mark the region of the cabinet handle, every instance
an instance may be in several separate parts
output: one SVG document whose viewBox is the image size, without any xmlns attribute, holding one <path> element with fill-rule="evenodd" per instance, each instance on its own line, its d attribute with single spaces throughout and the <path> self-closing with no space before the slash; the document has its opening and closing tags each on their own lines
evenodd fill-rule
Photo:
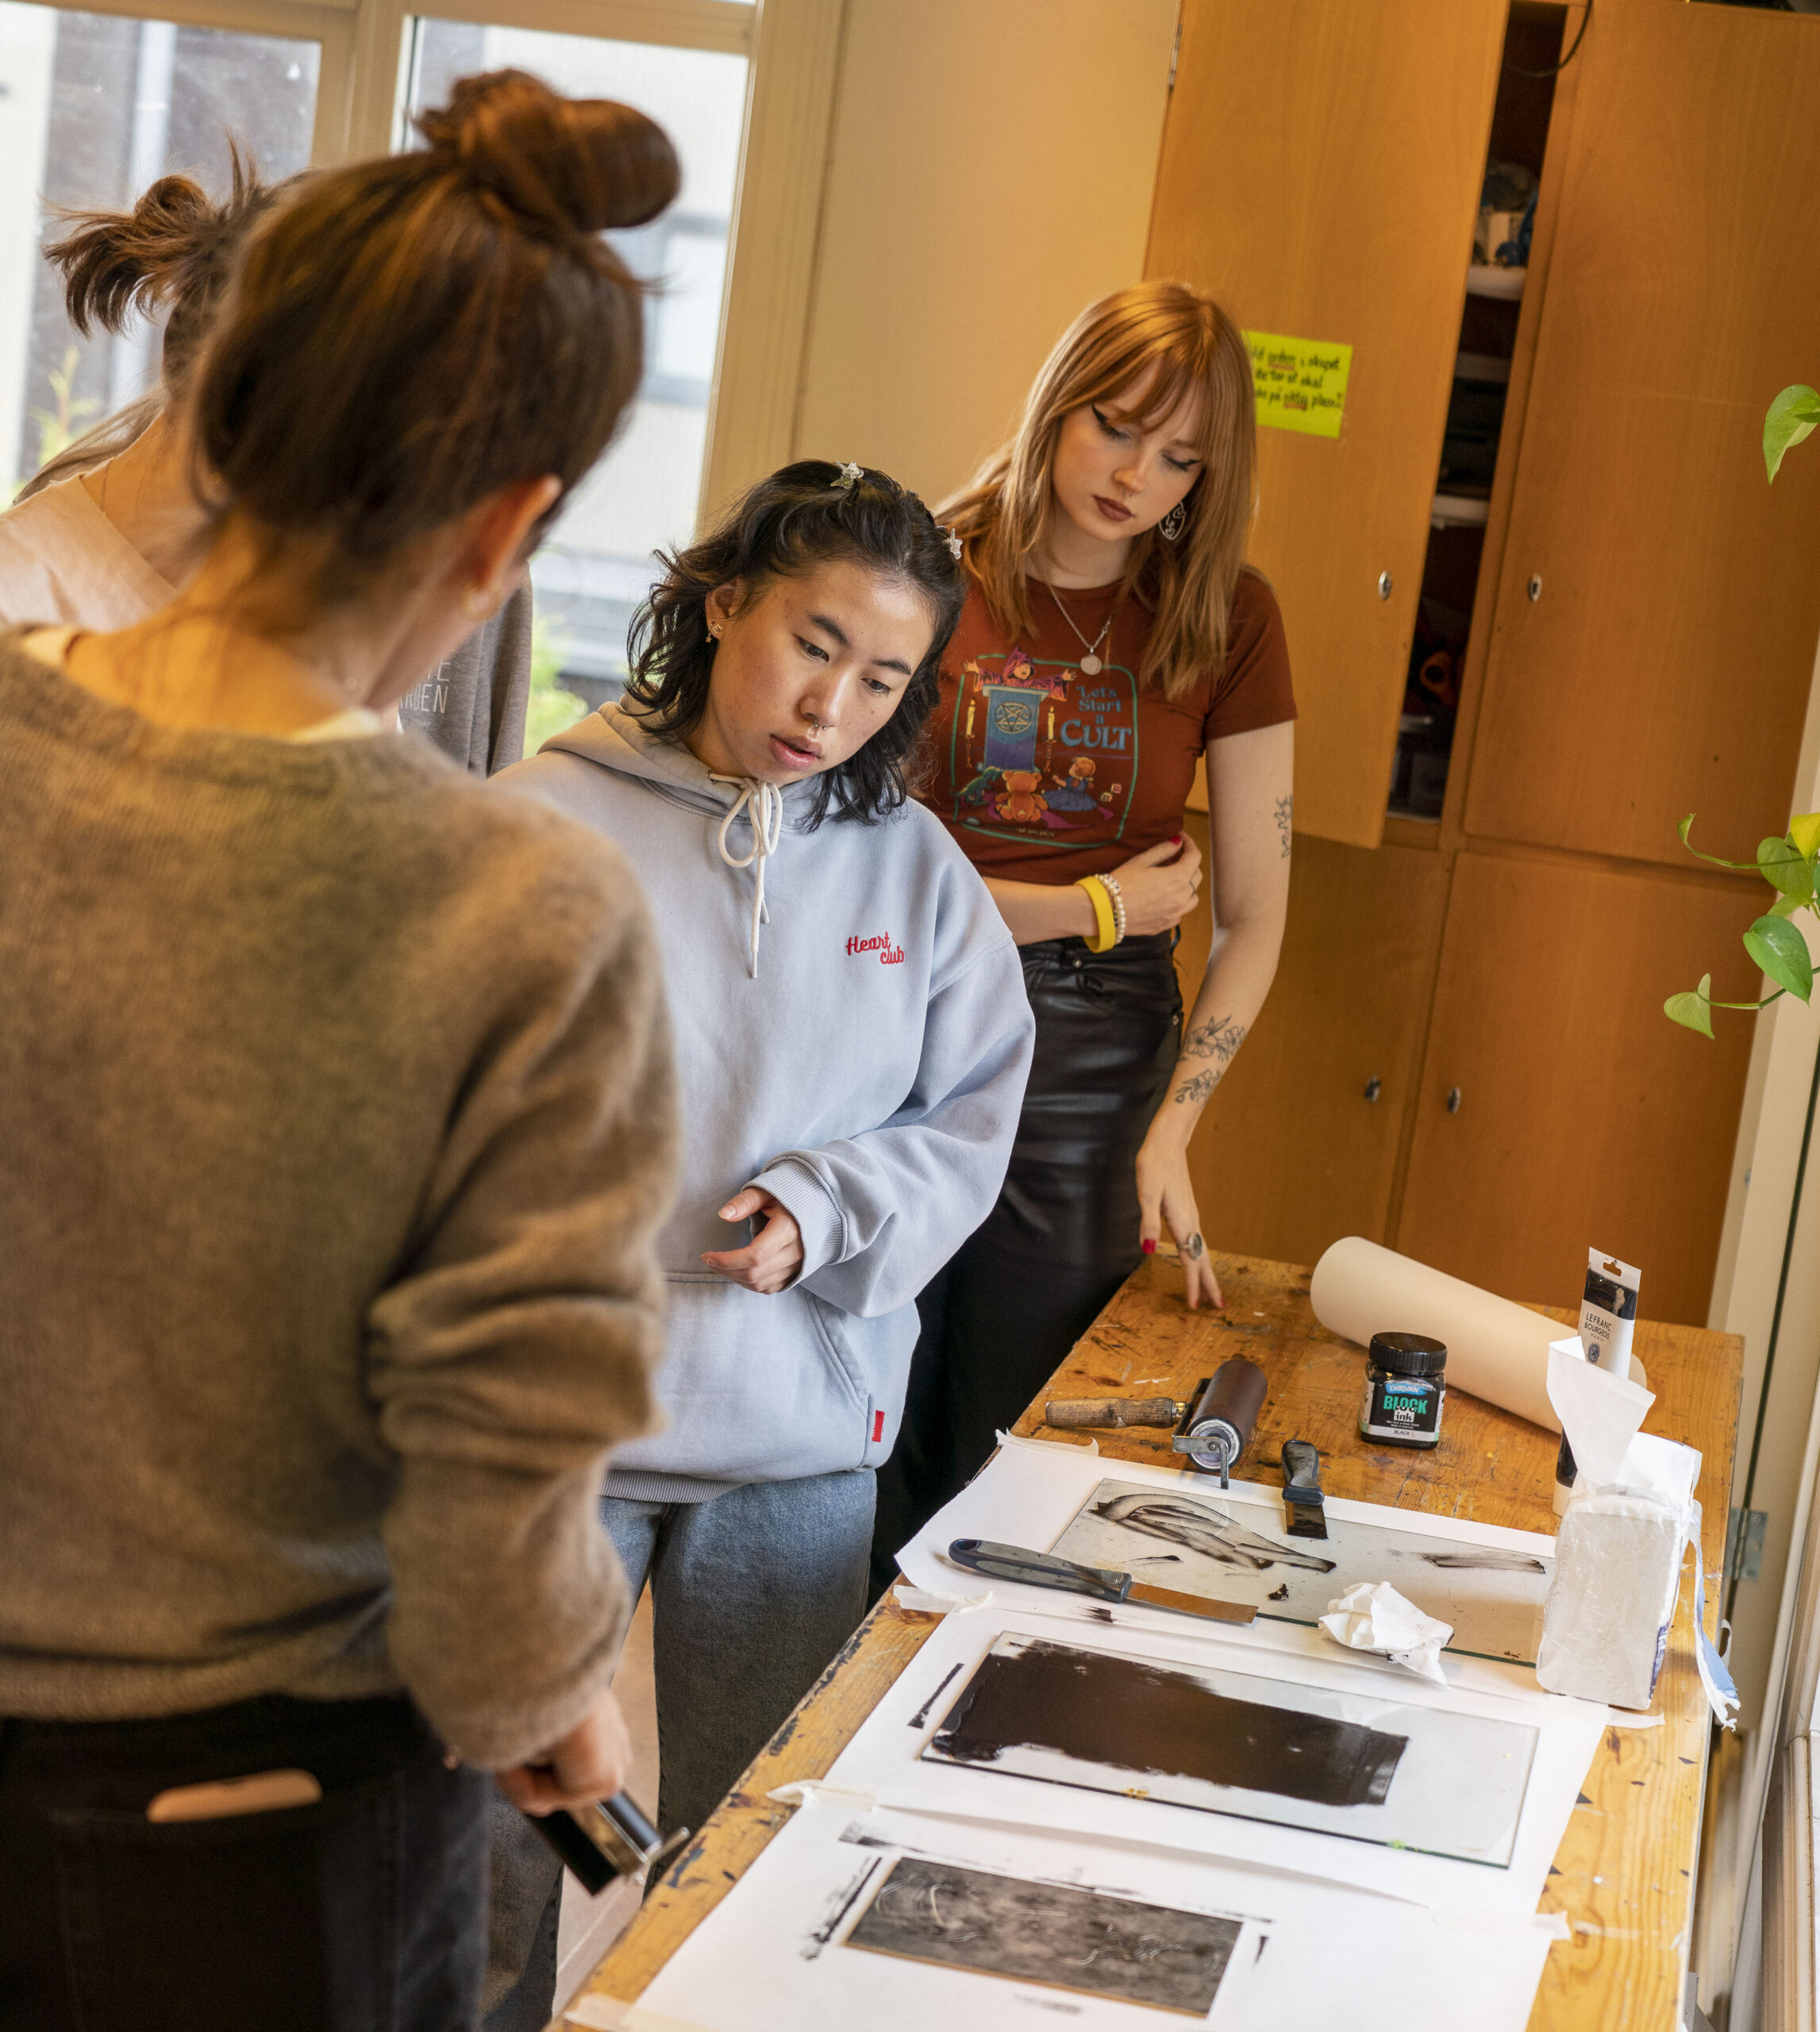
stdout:
<svg viewBox="0 0 1820 2032">
<path fill-rule="evenodd" d="M 1381 600 L 1387 600 L 1391 596 L 1393 587 L 1392 574 L 1387 570 L 1380 572 L 1376 583 L 1378 595 Z"/>
<path fill-rule="evenodd" d="M 1446 1110 L 1450 1114 L 1457 1114 L 1461 1104 L 1461 1090 L 1456 1085 L 1448 1091 L 1445 1101 Z"/>
<path fill-rule="evenodd" d="M 1531 575 L 1528 583 L 1527 592 L 1529 601 L 1534 602 L 1539 601 L 1542 590 L 1542 579 L 1539 574 Z"/>
<path fill-rule="evenodd" d="M 1372 1076 L 1368 1081 L 1364 1090 L 1364 1099 L 1368 1103 L 1375 1103 L 1379 1099 L 1382 1089 L 1380 1079 L 1376 1076 Z"/>
</svg>

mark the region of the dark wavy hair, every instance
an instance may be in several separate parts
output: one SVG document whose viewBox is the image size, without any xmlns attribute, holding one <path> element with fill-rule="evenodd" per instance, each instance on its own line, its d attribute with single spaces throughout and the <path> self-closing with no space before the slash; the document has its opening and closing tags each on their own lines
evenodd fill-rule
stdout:
<svg viewBox="0 0 1820 2032">
<path fill-rule="evenodd" d="M 639 610 L 630 629 L 628 700 L 651 733 L 682 738 L 694 732 L 706 712 L 714 660 L 706 603 L 716 588 L 738 580 L 750 597 L 777 579 L 798 576 L 826 562 L 851 561 L 918 591 L 935 625 L 931 644 L 886 724 L 849 758 L 816 778 L 810 827 L 829 816 L 871 823 L 903 804 L 908 793 L 904 771 L 939 695 L 939 668 L 959 621 L 967 587 L 962 568 L 922 501 L 884 473 L 868 468 L 848 486 L 836 485 L 844 469 L 829 461 L 810 460 L 791 464 L 753 485 L 704 539 L 658 557 L 666 572 Z"/>
</svg>

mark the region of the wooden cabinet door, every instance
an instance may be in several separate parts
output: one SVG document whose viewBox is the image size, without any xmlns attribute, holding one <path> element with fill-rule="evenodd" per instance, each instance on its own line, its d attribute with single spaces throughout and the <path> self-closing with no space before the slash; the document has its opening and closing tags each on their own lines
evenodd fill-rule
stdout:
<svg viewBox="0 0 1820 2032">
<path fill-rule="evenodd" d="M 1274 583 L 1284 613 L 1299 706 L 1296 829 L 1370 847 L 1379 842 L 1427 539 L 1505 24 L 1506 0 L 1183 0 L 1176 79 L 1164 129 L 1146 264 L 1149 275 L 1183 279 L 1212 293 L 1246 330 L 1352 348 L 1339 437 L 1260 428 L 1260 510 L 1251 555 Z"/>
<path fill-rule="evenodd" d="M 1687 877 L 1463 852 L 1456 857 L 1403 1203 L 1392 1247 L 1517 1301 L 1578 1304 L 1588 1248 L 1602 1248 L 1642 1268 L 1641 1311 L 1650 1318 L 1699 1325 L 1706 1318 L 1752 1037 L 1751 1018 L 1715 1014 L 1714 1042 L 1671 1023 L 1660 1012 L 1665 997 L 1713 973 L 1715 995 L 1743 1001 L 1758 991 L 1739 941 L 1764 892 L 1754 879 Z"/>
<path fill-rule="evenodd" d="M 1372 852 L 1299 837 L 1295 842 L 1288 925 L 1277 979 L 1253 1029 L 1203 1114 L 1191 1149 L 1191 1167 L 1204 1233 L 1216 1248 L 1310 1265 L 1330 1242 L 1349 1233 L 1383 1241 L 1403 1124 L 1412 1100 L 1446 898 L 1447 875 L 1438 853 L 1388 845 Z M 1205 894 L 1177 949 L 1185 1001 L 1191 1006 L 1206 960 L 1210 924 Z M 1191 815 L 1187 823 L 1204 851 L 1206 820 Z"/>
<path fill-rule="evenodd" d="M 1820 624 L 1820 458 L 1799 447 L 1770 488 L 1760 451 L 1764 410 L 1782 386 L 1820 374 L 1820 19 L 1740 7 L 1601 0 L 1586 38 L 1537 338 L 1464 812 L 1466 832 L 1685 865 L 1675 826 L 1691 810 L 1707 850 L 1741 858 L 1785 824 Z"/>
</svg>

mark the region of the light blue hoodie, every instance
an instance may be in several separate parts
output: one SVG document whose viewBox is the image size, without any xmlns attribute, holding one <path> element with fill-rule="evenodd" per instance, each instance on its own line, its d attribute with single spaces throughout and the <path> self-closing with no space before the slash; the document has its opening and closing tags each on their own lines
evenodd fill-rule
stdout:
<svg viewBox="0 0 1820 2032">
<path fill-rule="evenodd" d="M 790 1479 L 879 1464 L 895 1442 L 918 1326 L 914 1296 L 991 1209 L 1010 1159 L 1035 1030 L 1016 948 L 983 882 L 934 817 L 913 802 L 874 825 L 833 820 L 808 830 L 809 783 L 774 793 L 711 774 L 680 742 L 650 737 L 634 715 L 610 704 L 494 780 L 552 804 L 616 841 L 630 860 L 650 900 L 663 952 L 683 1108 L 682 1179 L 676 1210 L 657 1243 L 670 1291 L 666 1357 L 658 1380 L 669 1426 L 617 1452 L 607 1493 L 651 1500 L 699 1499 L 748 1482 Z M 720 1221 L 717 1210 L 748 1183 L 771 1191 L 800 1225 L 806 1261 L 788 1290 L 768 1297 L 732 1284 L 701 1264 L 702 1252 L 741 1247 L 750 1231 Z M 742 868 L 763 829 L 775 846 Z"/>
</svg>

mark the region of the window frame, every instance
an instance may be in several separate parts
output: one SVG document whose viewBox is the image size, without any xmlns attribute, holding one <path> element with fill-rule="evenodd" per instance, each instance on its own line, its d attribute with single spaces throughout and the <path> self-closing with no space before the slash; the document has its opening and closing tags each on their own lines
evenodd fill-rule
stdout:
<svg viewBox="0 0 1820 2032">
<path fill-rule="evenodd" d="M 743 55 L 748 59 L 746 98 L 698 507 L 705 514 L 791 456 L 807 337 L 816 244 L 835 98 L 836 75 L 848 0 L 73 0 L 58 9 L 317 42 L 321 51 L 310 164 L 319 167 L 402 146 L 413 20 L 420 15 L 487 25 L 508 14 L 513 27 Z"/>
</svg>

